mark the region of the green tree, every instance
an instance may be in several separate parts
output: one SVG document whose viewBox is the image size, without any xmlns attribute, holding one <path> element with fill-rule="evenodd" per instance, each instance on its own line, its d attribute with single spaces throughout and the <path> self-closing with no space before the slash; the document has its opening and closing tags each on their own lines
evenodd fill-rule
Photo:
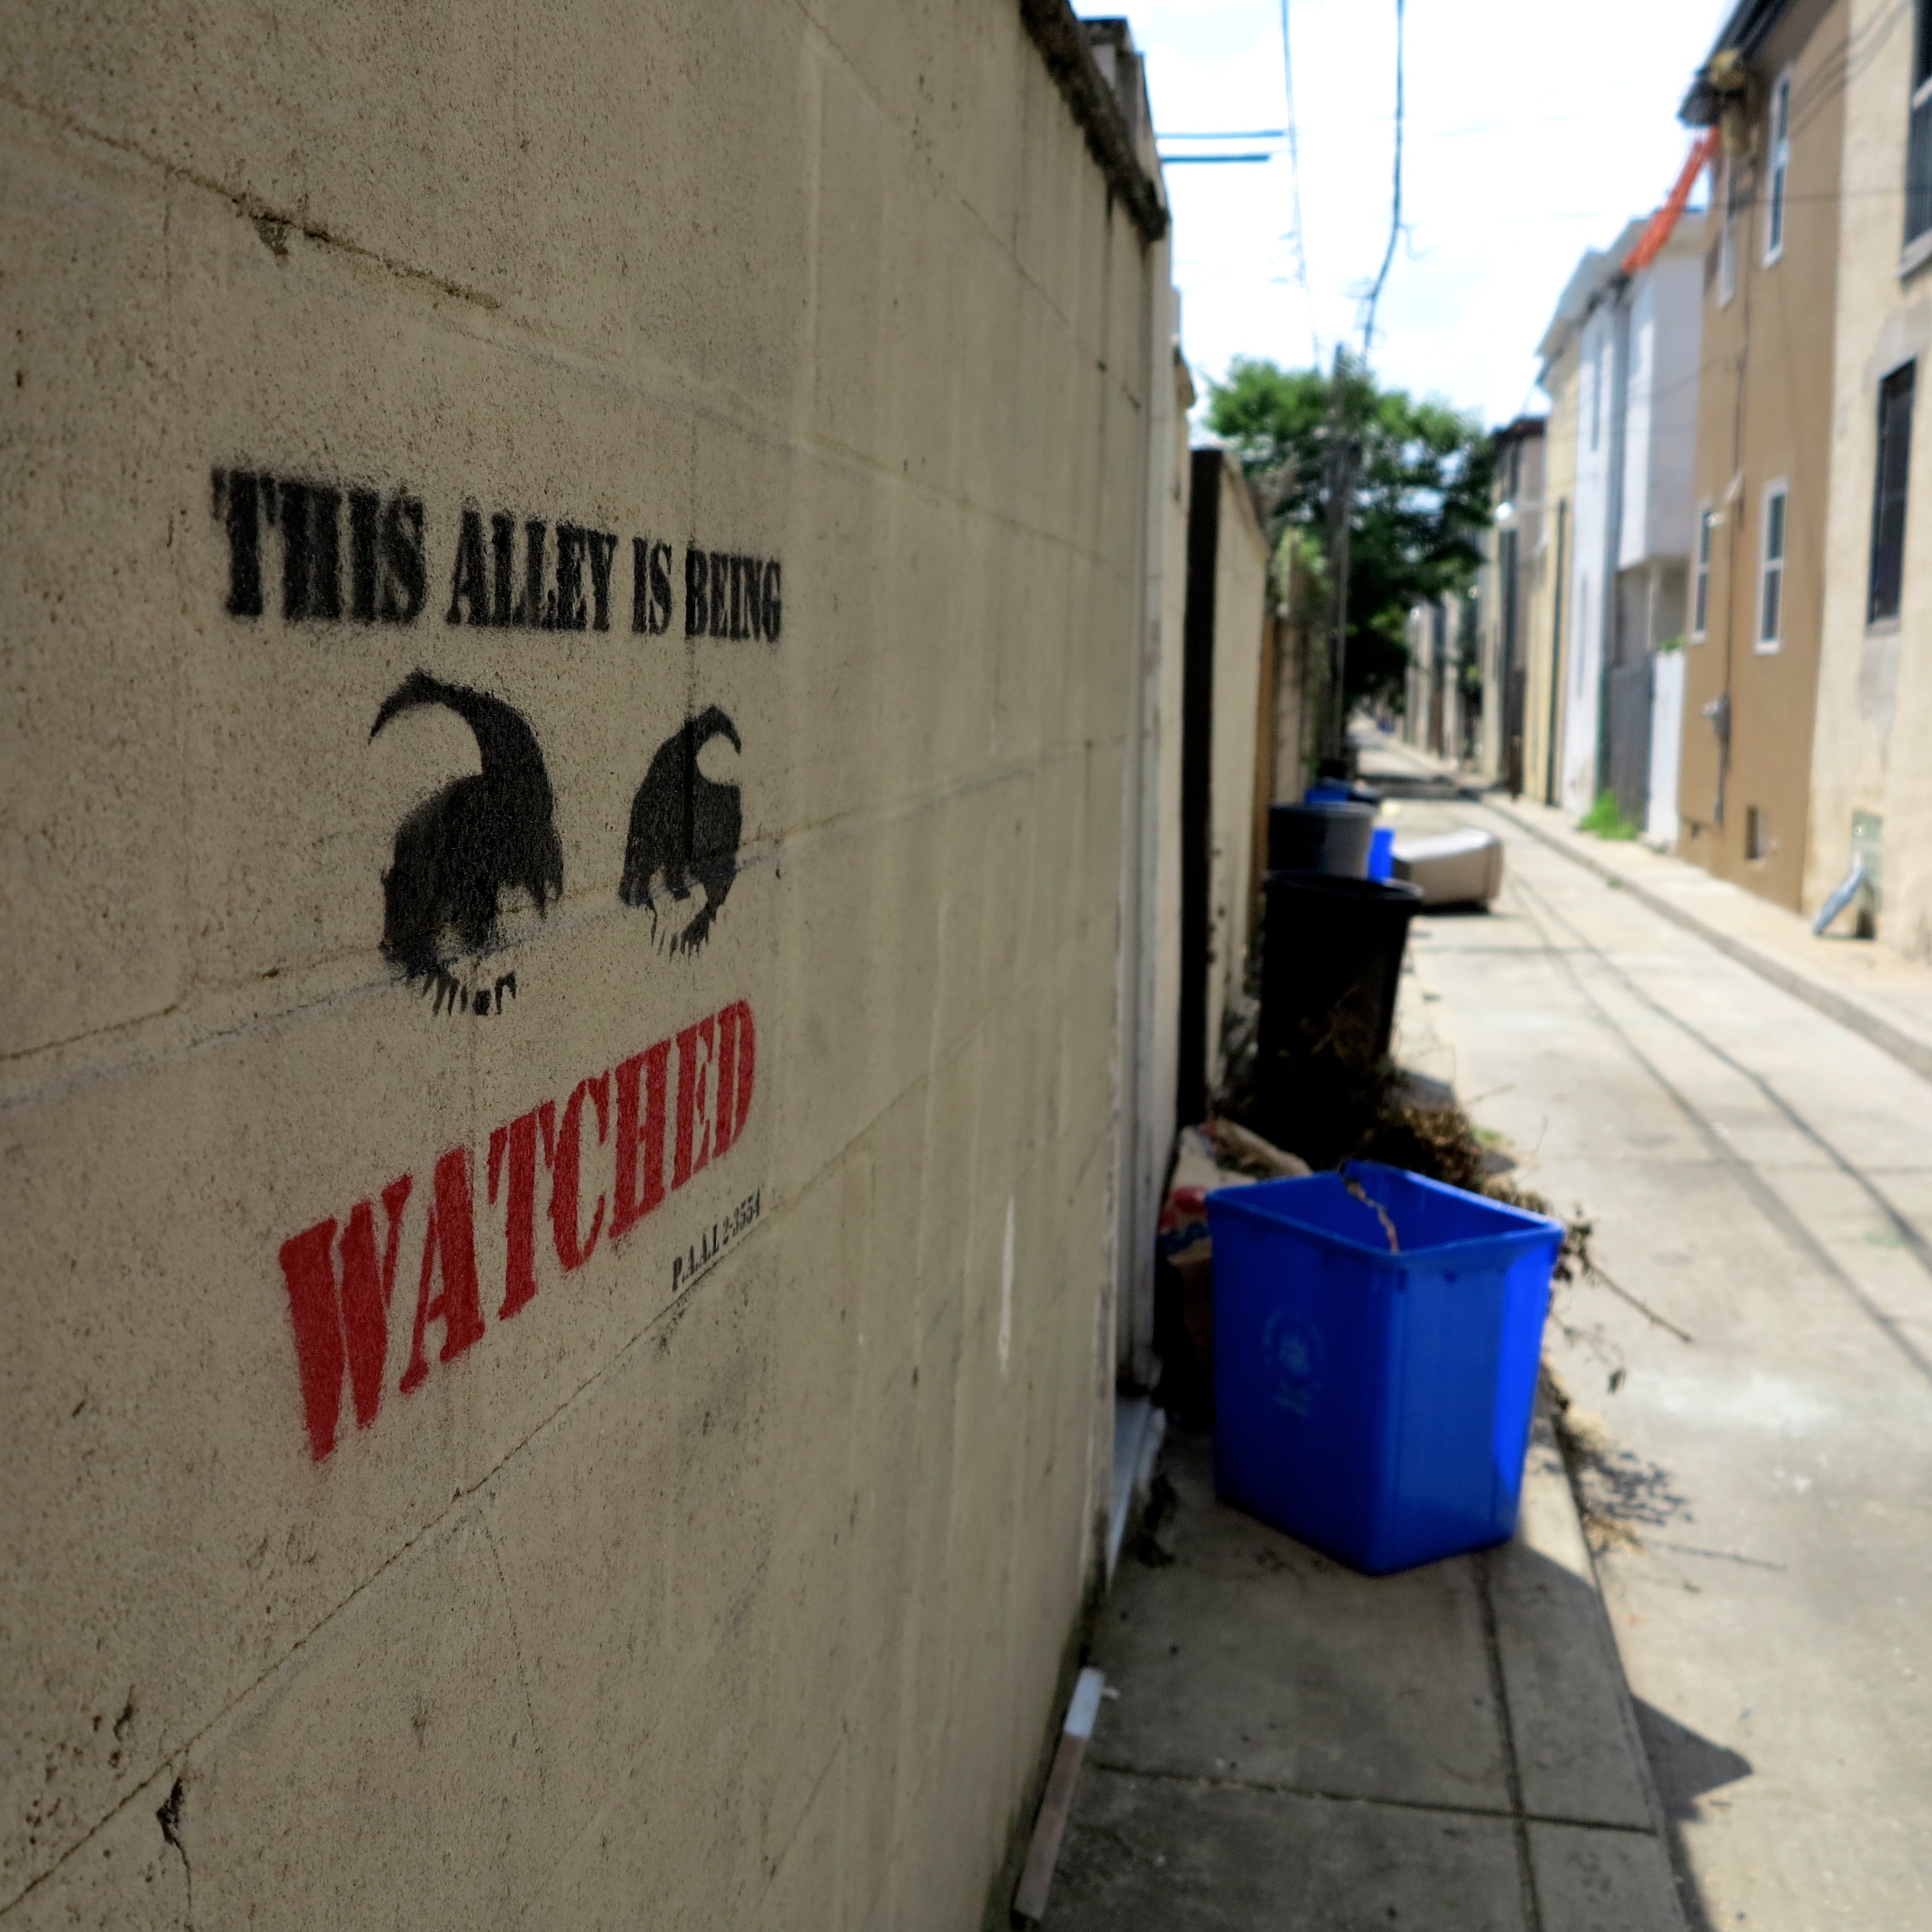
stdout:
<svg viewBox="0 0 1932 1932">
<path fill-rule="evenodd" d="M 1379 384 L 1358 363 L 1344 362 L 1340 414 L 1342 433 L 1358 450 L 1348 563 L 1348 700 L 1401 703 L 1407 662 L 1406 620 L 1414 604 L 1468 588 L 1480 560 L 1477 535 L 1490 521 L 1492 448 L 1475 416 Z M 1321 369 L 1284 370 L 1268 360 L 1236 358 L 1225 383 L 1210 382 L 1208 424 L 1230 445 L 1266 500 L 1274 499 L 1275 535 L 1288 525 L 1326 546 L 1335 374 Z"/>
</svg>

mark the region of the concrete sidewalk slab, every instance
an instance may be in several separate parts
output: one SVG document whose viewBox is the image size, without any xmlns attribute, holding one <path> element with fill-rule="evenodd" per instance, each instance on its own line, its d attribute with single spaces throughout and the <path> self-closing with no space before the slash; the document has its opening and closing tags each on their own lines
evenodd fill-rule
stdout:
<svg viewBox="0 0 1932 1932">
<path fill-rule="evenodd" d="M 1517 1538 L 1504 1547 L 1380 1580 L 1362 1577 L 1216 1500 L 1207 1436 L 1172 1432 L 1162 1461 L 1172 1503 L 1124 1561 L 1096 1640 L 1094 1658 L 1119 1696 L 1103 1704 L 1046 1922 L 1052 1928 L 1386 1928 L 1406 1924 L 1442 1932 L 1650 1932 L 1682 1925 L 1642 1748 L 1567 1480 L 1546 1426 L 1539 1420 Z"/>
<path fill-rule="evenodd" d="M 1522 1810 L 1529 1816 L 1650 1832 L 1657 1813 L 1642 1745 L 1568 1480 L 1548 1426 L 1540 1422 L 1530 1452 L 1517 1538 L 1484 1559 Z"/>
<path fill-rule="evenodd" d="M 1479 1581 L 1468 1564 L 1442 1564 L 1388 1578 L 1366 1578 L 1213 1501 L 1204 1442 L 1178 1440 L 1167 1473 L 1180 1500 L 1160 1536 L 1174 1559 L 1155 1580 L 1136 1565 L 1108 1609 L 1096 1659 L 1122 1696 L 1109 1707 L 1091 1748 L 1092 1760 L 1151 1774 L 1236 1780 L 1255 1786 L 1501 1811 L 1508 1808 L 1508 1773 L 1497 1724 Z"/>
<path fill-rule="evenodd" d="M 1436 1932 L 1529 1932 L 1514 1828 L 1510 1820 L 1335 1801 L 1224 1784 L 1170 1780 L 1089 1766 L 1046 1922 L 1053 1932 L 1249 1932 L 1249 1928 L 1321 1928 L 1323 1932 L 1385 1932 L 1406 1926 Z"/>
</svg>

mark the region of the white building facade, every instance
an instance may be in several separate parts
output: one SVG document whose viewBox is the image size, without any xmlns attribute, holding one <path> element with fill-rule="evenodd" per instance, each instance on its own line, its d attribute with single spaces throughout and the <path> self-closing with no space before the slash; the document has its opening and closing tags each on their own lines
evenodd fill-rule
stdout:
<svg viewBox="0 0 1932 1932">
<path fill-rule="evenodd" d="M 1695 519 L 1693 503 L 1702 286 L 1702 217 L 1686 216 L 1652 261 L 1627 275 L 1622 267 L 1647 224 L 1631 222 L 1610 252 L 1585 256 L 1540 347 L 1546 372 L 1575 341 L 1577 411 L 1573 545 L 1568 568 L 1568 637 L 1560 797 L 1566 808 L 1580 815 L 1606 790 L 1640 828 L 1666 844 L 1674 841 L 1688 576 Z"/>
</svg>

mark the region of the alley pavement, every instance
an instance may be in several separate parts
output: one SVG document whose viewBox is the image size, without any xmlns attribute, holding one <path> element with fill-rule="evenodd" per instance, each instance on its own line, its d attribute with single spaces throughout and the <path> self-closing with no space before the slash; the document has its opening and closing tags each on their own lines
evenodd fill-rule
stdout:
<svg viewBox="0 0 1932 1932">
<path fill-rule="evenodd" d="M 1053 1932 L 1662 1932 L 1681 1926 L 1640 1742 L 1564 1471 L 1546 1426 L 1538 1428 L 1516 1539 L 1503 1548 L 1378 1579 L 1360 1576 L 1215 1500 L 1207 1436 L 1171 1433 L 1150 1526 L 1128 1554 L 1104 1612 L 1094 1657 L 1109 1679 L 1045 1922 Z"/>
<path fill-rule="evenodd" d="M 1208 1435 L 1171 1429 L 1147 1527 L 1126 1552 L 1097 1630 L 1094 1659 L 1109 1680 L 1045 1922 L 1055 1932 L 1682 1932 L 1663 1813 L 1566 1471 L 1546 1414 L 1538 1415 L 1516 1537 L 1509 1545 L 1389 1577 L 1364 1578 L 1216 1500 Z M 1401 1017 L 1402 1057 L 1433 1069 L 1454 1059 L 1420 982 L 1408 976 Z"/>
<path fill-rule="evenodd" d="M 1414 928 L 1397 1042 L 1405 1061 L 1448 1081 L 1554 1211 L 1587 1220 L 1600 1276 L 1558 1290 L 1546 1351 L 1570 1396 L 1571 1456 L 1584 1517 L 1540 1422 L 1518 1539 L 1505 1549 L 1383 1580 L 1361 1579 L 1215 1502 L 1206 1439 L 1170 1437 L 1165 1514 L 1124 1562 L 1096 1646 L 1115 1696 L 1103 1704 L 1047 1918 L 1051 1928 L 1534 1928 L 1536 1932 L 1759 1928 L 1803 1932 L 1932 1925 L 1932 1082 L 1862 1031 L 1783 988 L 1653 902 L 1700 899 L 1700 881 L 1645 854 L 1643 896 L 1508 815 L 1436 784 L 1402 803 L 1405 831 L 1484 825 L 1506 843 L 1505 890 L 1492 911 L 1425 914 Z M 1850 959 L 1910 1028 L 1932 974 Z M 1804 953 L 1802 936 L 1720 907 L 1750 942 Z"/>
<path fill-rule="evenodd" d="M 1574 1396 L 1586 1454 L 1582 1484 L 1604 1590 L 1665 1810 L 1682 1896 L 1693 1928 L 1768 1927 L 1781 1932 L 1932 1925 L 1932 1084 L 1900 1060 L 1496 811 L 1471 802 L 1408 803 L 1401 823 L 1419 832 L 1466 823 L 1496 830 L 1508 844 L 1507 886 L 1493 913 L 1418 920 L 1405 998 L 1430 1016 L 1429 1072 L 1453 1080 L 1478 1120 L 1517 1151 L 1522 1181 L 1590 1222 L 1601 1280 L 1558 1294 L 1547 1348 Z"/>
</svg>

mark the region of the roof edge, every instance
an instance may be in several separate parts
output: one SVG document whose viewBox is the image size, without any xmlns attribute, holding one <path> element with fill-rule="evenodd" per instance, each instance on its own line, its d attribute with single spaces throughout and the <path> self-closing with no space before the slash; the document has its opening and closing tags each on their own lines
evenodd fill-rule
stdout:
<svg viewBox="0 0 1932 1932">
<path fill-rule="evenodd" d="M 1157 184 L 1142 167 L 1120 104 L 1100 72 L 1090 44 L 1088 26 L 1074 14 L 1068 0 L 1018 0 L 1022 22 L 1086 138 L 1088 146 L 1113 192 L 1121 201 L 1144 242 L 1150 244 L 1164 237 L 1168 229 L 1168 213 Z"/>
<path fill-rule="evenodd" d="M 1725 94 L 1708 78 L 1712 64 L 1721 54 L 1732 51 L 1748 59 L 1754 55 L 1792 4 L 1793 0 L 1738 0 L 1712 41 L 1710 53 L 1700 64 L 1678 111 L 1680 121 L 1690 126 L 1703 128 L 1716 124 L 1722 110 Z"/>
</svg>

